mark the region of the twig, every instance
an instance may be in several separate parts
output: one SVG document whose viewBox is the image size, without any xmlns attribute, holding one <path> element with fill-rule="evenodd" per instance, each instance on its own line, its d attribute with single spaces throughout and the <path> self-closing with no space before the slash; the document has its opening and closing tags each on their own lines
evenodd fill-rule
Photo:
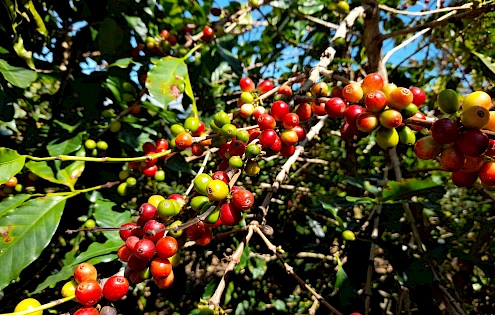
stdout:
<svg viewBox="0 0 495 315">
<path fill-rule="evenodd" d="M 328 308 L 332 312 L 338 315 L 342 315 L 343 314 L 330 304 L 319 294 L 313 289 L 303 280 L 294 272 L 293 267 L 286 263 L 285 261 L 278 251 L 276 246 L 270 242 L 260 229 L 256 226 L 254 226 L 253 229 L 263 240 L 270 251 L 275 254 L 284 267 L 287 273 L 294 277 L 297 281 L 309 291 L 320 303 Z"/>
<path fill-rule="evenodd" d="M 307 138 L 298 145 L 294 153 L 283 165 L 281 170 L 276 177 L 272 185 L 270 190 L 265 197 L 260 207 L 262 211 L 262 224 L 264 224 L 268 213 L 269 205 L 271 201 L 273 194 L 277 192 L 287 173 L 289 172 L 290 168 L 295 162 L 300 155 L 304 150 L 304 146 L 316 136 L 319 132 L 323 126 L 327 116 L 320 118 L 318 123 L 311 128 L 307 135 Z"/>
<path fill-rule="evenodd" d="M 243 252 L 245 247 L 249 242 L 253 234 L 254 228 L 257 227 L 253 224 L 248 226 L 248 232 L 244 239 L 238 246 L 235 252 L 232 254 L 231 259 L 214 293 L 208 301 L 208 305 L 219 306 L 222 294 L 225 289 L 228 279 L 228 278 L 233 271 L 235 267 L 240 261 Z"/>
<path fill-rule="evenodd" d="M 383 64 L 387 64 L 386 63 L 391 56 L 397 51 L 401 49 L 418 38 L 432 29 L 433 28 L 429 27 L 422 30 L 409 38 L 403 42 L 399 45 L 396 46 L 388 52 L 387 53 L 382 60 Z M 454 10 L 436 20 L 436 21 L 440 21 L 444 20 L 457 13 L 457 12 L 458 11 Z"/>
<path fill-rule="evenodd" d="M 409 125 L 413 125 L 423 127 L 429 129 L 430 129 L 434 121 L 430 120 L 425 120 L 413 118 L 408 118 L 403 121 L 404 124 Z M 483 129 L 479 130 L 491 138 L 495 138 L 495 132 L 489 130 Z"/>
<path fill-rule="evenodd" d="M 466 18 L 475 17 L 488 12 L 492 11 L 495 7 L 495 3 L 490 3 L 490 4 L 479 7 L 481 8 L 474 9 L 452 16 L 447 19 L 439 21 L 438 20 L 427 23 L 420 25 L 406 28 L 386 34 L 381 35 L 377 40 L 382 41 L 386 40 L 386 39 L 398 36 L 417 32 L 422 30 L 426 28 L 431 28 L 439 26 L 444 25 L 453 21 L 462 19 Z"/>
<path fill-rule="evenodd" d="M 415 12 L 399 10 L 395 9 L 383 4 L 379 4 L 378 7 L 383 10 L 386 11 L 397 14 L 401 14 L 415 16 L 421 16 L 434 14 L 442 12 L 446 12 L 456 10 L 462 10 L 471 8 L 473 5 L 473 3 L 467 3 L 463 5 L 455 7 L 447 7 L 434 10 L 429 10 L 425 11 Z"/>
<path fill-rule="evenodd" d="M 211 151 L 207 151 L 208 153 L 206 154 L 202 164 L 196 176 L 202 173 L 204 173 L 203 172 L 205 168 L 211 153 Z M 186 198 L 194 187 L 194 179 L 190 184 L 188 188 L 184 194 L 184 195 Z"/>
</svg>

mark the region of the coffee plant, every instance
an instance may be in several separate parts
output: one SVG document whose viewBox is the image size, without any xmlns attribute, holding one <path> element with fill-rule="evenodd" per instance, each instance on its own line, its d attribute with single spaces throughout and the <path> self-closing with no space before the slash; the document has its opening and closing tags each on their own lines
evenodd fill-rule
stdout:
<svg viewBox="0 0 495 315">
<path fill-rule="evenodd" d="M 0 243 L 0 314 L 71 314 L 78 315 L 153 314 L 493 314 L 495 247 L 492 207 L 495 200 L 495 93 L 494 2 L 354 0 L 144 1 L 133 0 L 107 1 L 2 0 L 0 4 Z"/>
</svg>

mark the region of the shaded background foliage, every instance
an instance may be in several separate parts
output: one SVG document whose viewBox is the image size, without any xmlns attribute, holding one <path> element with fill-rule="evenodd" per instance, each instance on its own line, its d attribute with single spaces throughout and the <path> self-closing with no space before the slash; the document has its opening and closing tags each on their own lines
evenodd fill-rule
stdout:
<svg viewBox="0 0 495 315">
<path fill-rule="evenodd" d="M 182 121 L 191 111 L 191 95 L 171 104 L 145 97 L 139 114 L 122 116 L 119 133 L 104 131 L 118 114 L 133 105 L 145 83 L 145 75 L 166 53 L 182 58 L 191 47 L 183 29 L 193 27 L 192 36 L 212 24 L 218 37 L 185 59 L 189 80 L 201 116 L 207 123 L 214 111 L 236 109 L 239 92 L 238 79 L 248 74 L 255 82 L 266 77 L 279 82 L 314 65 L 329 43 L 334 30 L 310 20 L 309 16 L 338 25 L 346 15 L 338 12 L 335 1 L 272 1 L 242 16 L 231 33 L 224 34 L 227 16 L 247 7 L 245 2 L 100 0 L 76 1 L 3 0 L 0 4 L 0 129 L 2 145 L 28 155 L 87 154 L 81 145 L 85 139 L 101 139 L 110 144 L 106 156 L 141 156 L 143 142 L 169 136 L 168 125 Z M 372 267 L 372 312 L 400 313 L 405 304 L 413 312 L 444 313 L 443 294 L 436 285 L 443 282 L 469 313 L 491 314 L 494 288 L 492 278 L 494 262 L 492 202 L 479 190 L 454 187 L 435 161 L 418 161 L 410 148 L 398 148 L 406 182 L 394 185 L 388 157 L 375 145 L 373 135 L 354 144 L 343 142 L 335 133 L 340 124 L 329 121 L 321 135 L 307 147 L 306 157 L 320 158 L 322 163 L 309 163 L 288 182 L 292 189 L 281 188 L 272 204 L 266 221 L 276 230 L 270 241 L 284 249 L 286 259 L 297 273 L 343 313 L 363 312 L 370 243 L 378 245 Z M 124 197 L 113 188 L 78 195 L 66 200 L 65 209 L 53 227 L 54 234 L 46 247 L 39 245 L 39 256 L 22 271 L 14 283 L 3 282 L 2 312 L 11 311 L 21 296 L 35 292 L 45 300 L 58 298 L 61 285 L 78 262 L 87 260 L 97 264 L 101 276 L 109 276 L 121 267 L 114 254 L 120 243 L 115 233 L 81 233 L 69 236 L 63 231 L 81 226 L 90 217 L 100 226 L 116 226 L 128 221 L 150 194 L 184 192 L 202 162 L 185 163 L 187 153 L 173 157 L 165 164 L 166 182 L 158 183 L 144 179 Z M 421 86 L 427 91 L 428 99 L 425 114 L 438 114 L 435 108 L 436 93 L 448 87 L 463 93 L 482 89 L 494 97 L 494 37 L 493 12 L 451 21 L 420 38 L 386 64 L 390 81 L 400 86 Z M 121 313 L 158 312 L 184 314 L 195 311 L 199 299 L 210 297 L 226 265 L 223 253 L 231 254 L 242 237 L 238 236 L 213 242 L 207 247 L 183 248 L 173 289 L 162 291 L 153 286 L 135 286 L 126 299 L 115 303 Z M 226 290 L 222 306 L 236 313 L 307 313 L 312 304 L 311 295 L 296 284 L 258 239 L 253 238 Z M 29 193 L 51 193 L 86 188 L 118 180 L 121 164 L 50 162 L 43 165 L 31 162 L 18 177 Z M 360 17 L 349 32 L 329 70 L 355 81 L 371 70 L 362 36 L 367 21 Z M 262 184 L 271 183 L 284 159 L 261 161 L 262 171 L 257 178 L 241 178 L 241 185 L 256 193 L 258 204 L 266 192 Z M 380 10 L 380 30 L 387 33 L 436 20 L 441 13 L 410 18 Z M 344 228 L 359 232 L 380 197 L 389 196 L 389 202 L 382 206 L 378 238 L 372 238 L 370 227 L 359 233 L 357 242 L 343 242 L 340 235 Z M 158 38 L 163 28 L 178 38 L 178 46 L 140 54 L 134 47 L 145 44 L 148 37 Z M 399 201 L 409 199 L 427 253 L 423 254 L 415 247 Z M 392 8 L 435 9 L 437 3 L 380 1 Z M 384 41 L 384 52 L 408 38 L 402 34 Z M 83 172 L 73 180 L 58 176 L 65 170 Z M 218 18 L 209 14 L 212 6 L 223 8 L 225 14 Z M 441 266 L 441 278 L 436 280 L 428 265 Z M 32 181 L 28 173 L 48 174 L 44 180 Z M 392 181 L 382 192 L 384 174 Z M 207 165 L 212 170 L 220 162 L 217 157 Z M 74 305 L 62 305 L 56 311 L 69 311 Z M 293 173 L 304 164 L 304 160 L 294 165 Z M 350 1 L 351 8 L 361 5 L 359 1 Z M 463 3 L 447 2 L 442 5 L 455 6 Z M 327 314 L 321 306 L 317 313 Z M 19 200 L 29 197 L 17 194 Z M 344 265 L 336 263 L 337 255 Z"/>
</svg>

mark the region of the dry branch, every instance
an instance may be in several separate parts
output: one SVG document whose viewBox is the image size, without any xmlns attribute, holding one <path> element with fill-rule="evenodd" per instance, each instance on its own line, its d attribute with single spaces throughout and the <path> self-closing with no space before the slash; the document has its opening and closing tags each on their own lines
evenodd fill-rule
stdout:
<svg viewBox="0 0 495 315">
<path fill-rule="evenodd" d="M 320 303 L 328 308 L 332 313 L 339 315 L 343 314 L 330 304 L 319 294 L 313 289 L 303 280 L 294 272 L 293 267 L 286 263 L 285 261 L 278 251 L 276 246 L 268 240 L 268 239 L 258 227 L 254 225 L 253 229 L 263 240 L 268 248 L 273 254 L 277 256 L 277 257 L 284 267 L 287 273 L 294 277 L 297 281 L 309 291 L 318 301 Z"/>
</svg>

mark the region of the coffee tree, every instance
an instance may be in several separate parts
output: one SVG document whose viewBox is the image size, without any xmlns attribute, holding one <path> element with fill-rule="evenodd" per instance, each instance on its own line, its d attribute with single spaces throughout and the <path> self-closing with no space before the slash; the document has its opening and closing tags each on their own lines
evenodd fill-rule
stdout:
<svg viewBox="0 0 495 315">
<path fill-rule="evenodd" d="M 10 0 L 1 2 L 0 55 L 0 266 L 1 314 L 203 314 L 403 314 L 492 314 L 495 288 L 491 278 L 494 268 L 492 208 L 495 179 L 495 114 L 493 107 L 494 2 L 416 1 L 223 1 L 66 1 Z"/>
</svg>

